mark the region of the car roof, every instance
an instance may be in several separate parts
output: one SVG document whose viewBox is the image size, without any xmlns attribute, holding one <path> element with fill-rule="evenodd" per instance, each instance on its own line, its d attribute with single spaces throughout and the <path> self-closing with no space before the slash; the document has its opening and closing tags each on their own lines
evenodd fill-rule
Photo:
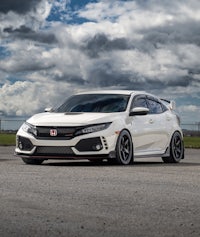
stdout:
<svg viewBox="0 0 200 237">
<path fill-rule="evenodd" d="M 86 91 L 78 93 L 79 94 L 118 94 L 127 95 L 136 94 L 134 95 L 139 94 L 149 94 L 144 91 L 135 91 L 131 90 L 133 91 L 129 90 L 97 90 L 95 91 Z"/>
<path fill-rule="evenodd" d="M 134 90 L 98 90 L 92 91 L 93 90 L 89 91 L 85 91 L 77 93 L 77 95 L 86 94 L 113 94 L 130 95 L 134 95 L 132 96 L 139 95 L 146 95 L 152 97 L 156 99 L 162 103 L 163 103 L 160 98 L 155 95 L 152 94 L 144 91 Z"/>
</svg>

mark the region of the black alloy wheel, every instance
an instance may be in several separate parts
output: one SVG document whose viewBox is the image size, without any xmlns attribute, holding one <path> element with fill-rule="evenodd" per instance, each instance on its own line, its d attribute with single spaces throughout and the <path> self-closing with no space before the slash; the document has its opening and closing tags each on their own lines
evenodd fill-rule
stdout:
<svg viewBox="0 0 200 237">
<path fill-rule="evenodd" d="M 175 132 L 172 137 L 170 145 L 170 156 L 168 157 L 162 157 L 162 160 L 166 163 L 176 163 L 180 162 L 180 160 L 184 158 L 184 145 L 182 137 L 180 133 L 179 132 Z"/>
<path fill-rule="evenodd" d="M 123 130 L 120 134 L 118 138 L 117 144 L 116 147 L 116 159 L 118 163 L 119 164 L 124 165 L 128 165 L 133 162 L 133 145 L 131 137 L 128 131 L 127 130 Z"/>
</svg>

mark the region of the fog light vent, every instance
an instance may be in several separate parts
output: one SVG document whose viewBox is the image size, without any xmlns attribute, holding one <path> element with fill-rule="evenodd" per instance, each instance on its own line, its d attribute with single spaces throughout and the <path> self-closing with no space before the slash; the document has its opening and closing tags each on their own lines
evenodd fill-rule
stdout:
<svg viewBox="0 0 200 237">
<path fill-rule="evenodd" d="M 93 150 L 98 151 L 102 149 L 102 145 L 101 144 L 97 144 L 93 146 Z"/>
<path fill-rule="evenodd" d="M 82 152 L 87 151 L 99 151 L 103 149 L 103 147 L 100 137 L 97 137 L 93 138 L 83 139 L 78 142 L 75 147 L 78 151 Z"/>
<path fill-rule="evenodd" d="M 30 140 L 24 137 L 18 136 L 17 137 L 17 145 L 20 150 L 22 150 L 29 151 L 33 149 L 33 145 Z"/>
</svg>

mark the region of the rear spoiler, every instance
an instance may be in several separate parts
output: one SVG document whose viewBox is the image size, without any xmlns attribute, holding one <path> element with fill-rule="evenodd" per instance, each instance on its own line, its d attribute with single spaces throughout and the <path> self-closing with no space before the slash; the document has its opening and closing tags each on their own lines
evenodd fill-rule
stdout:
<svg viewBox="0 0 200 237">
<path fill-rule="evenodd" d="M 176 109 L 176 105 L 175 101 L 171 100 L 172 101 L 165 99 L 163 99 L 161 98 L 162 101 L 165 102 L 166 106 L 171 110 L 175 110 Z"/>
</svg>

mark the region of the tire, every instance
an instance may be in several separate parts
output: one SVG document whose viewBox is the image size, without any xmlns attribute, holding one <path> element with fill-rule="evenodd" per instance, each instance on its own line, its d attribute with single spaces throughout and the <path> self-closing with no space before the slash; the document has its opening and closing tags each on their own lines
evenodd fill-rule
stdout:
<svg viewBox="0 0 200 237">
<path fill-rule="evenodd" d="M 22 158 L 22 159 L 25 164 L 34 165 L 38 165 L 43 164 L 41 163 L 45 160 L 41 159 L 36 159 Z"/>
<path fill-rule="evenodd" d="M 123 130 L 120 134 L 117 141 L 116 148 L 116 160 L 118 164 L 123 165 L 128 165 L 132 163 L 133 161 L 133 145 L 131 137 L 128 131 L 127 130 Z"/>
<path fill-rule="evenodd" d="M 170 144 L 170 156 L 168 157 L 162 157 L 162 159 L 164 162 L 165 163 L 179 163 L 184 157 L 184 145 L 182 137 L 180 133 L 179 132 L 175 132 L 172 137 Z"/>
</svg>

